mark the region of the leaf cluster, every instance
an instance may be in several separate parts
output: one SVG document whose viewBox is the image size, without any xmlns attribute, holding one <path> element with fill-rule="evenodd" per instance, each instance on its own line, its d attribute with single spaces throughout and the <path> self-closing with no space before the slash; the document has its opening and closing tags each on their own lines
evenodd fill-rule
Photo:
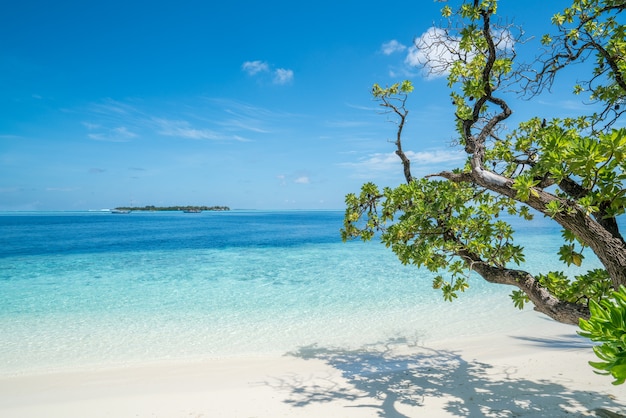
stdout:
<svg viewBox="0 0 626 418">
<path fill-rule="evenodd" d="M 472 260 L 478 258 L 490 265 L 501 267 L 511 263 L 519 264 L 525 260 L 521 246 L 514 244 L 512 226 L 499 217 L 504 213 L 529 219 L 533 217 L 526 208 L 517 206 L 513 200 L 480 190 L 468 183 L 459 183 L 421 179 L 393 188 L 386 188 L 381 191 L 372 183 L 364 184 L 359 195 L 347 194 L 344 224 L 341 234 L 344 240 L 359 238 L 368 241 L 378 234 L 382 242 L 393 251 L 403 264 L 412 264 L 438 273 L 433 282 L 434 287 L 442 290 L 444 299 L 451 300 L 468 287 L 467 279 L 471 270 Z M 473 255 L 472 259 L 463 257 L 463 253 Z M 444 280 L 443 271 L 450 279 Z"/>
<path fill-rule="evenodd" d="M 537 275 L 538 282 L 543 287 L 547 289 L 561 301 L 587 306 L 593 301 L 601 301 L 611 296 L 613 292 L 612 284 L 609 276 L 605 269 L 594 269 L 583 274 L 574 276 L 573 280 L 562 272 L 551 272 Z M 521 310 L 530 301 L 527 295 L 519 290 L 514 290 L 511 295 L 514 305 Z"/>
<path fill-rule="evenodd" d="M 589 320 L 581 319 L 579 325 L 581 329 L 580 335 L 603 344 L 593 347 L 596 356 L 602 361 L 588 362 L 599 374 L 610 375 L 615 379 L 613 384 L 618 385 L 626 382 L 626 287 L 622 286 L 618 291 L 613 292 L 613 300 L 606 299 L 599 302 L 591 301 L 589 306 L 591 313 Z"/>
<path fill-rule="evenodd" d="M 409 80 L 405 80 L 400 83 L 396 83 L 388 87 L 383 88 L 378 84 L 374 84 L 372 88 L 372 94 L 374 98 L 388 98 L 393 97 L 399 95 L 406 95 L 412 92 L 414 88 L 412 84 Z"/>
<path fill-rule="evenodd" d="M 555 35 L 544 35 L 541 42 L 547 49 L 547 57 L 542 60 L 542 69 L 538 74 L 538 83 L 529 90 L 535 93 L 552 84 L 558 71 L 571 63 L 592 60 L 594 66 L 588 78 L 578 81 L 573 87 L 574 94 L 587 93 L 590 100 L 601 105 L 601 110 L 589 116 L 588 119 L 594 127 L 601 124 L 609 128 L 624 111 L 623 106 L 626 99 L 626 62 L 623 58 L 626 54 L 626 24 L 620 14 L 626 9 L 626 5 L 623 0 L 573 0 L 571 6 L 552 16 L 552 23 L 558 29 Z"/>
<path fill-rule="evenodd" d="M 492 23 L 486 28 L 484 19 L 489 22 L 490 16 L 494 15 L 497 9 L 497 1 L 463 2 L 456 15 L 464 20 L 461 29 L 448 28 L 445 48 L 457 58 L 448 67 L 448 87 L 452 88 L 451 95 L 452 104 L 456 106 L 457 129 L 463 138 L 464 122 L 471 121 L 475 122 L 487 116 L 493 103 L 491 96 L 491 92 L 508 83 L 513 77 L 513 64 L 516 54 L 512 45 L 520 40 L 521 34 L 516 34 L 516 28 L 511 25 L 502 26 Z M 444 7 L 442 14 L 448 17 L 452 15 L 452 8 Z"/>
<path fill-rule="evenodd" d="M 515 179 L 514 187 L 517 192 L 517 198 L 522 201 L 528 200 L 532 194 L 537 194 L 537 187 L 544 188 L 554 185 L 557 187 L 557 198 L 549 202 L 545 213 L 553 218 L 561 213 L 570 213 L 574 207 L 582 208 L 586 213 L 604 218 L 612 218 L 623 214 L 626 210 L 626 128 L 614 129 L 608 132 L 595 135 L 583 135 L 575 121 L 554 119 L 548 123 L 535 118 L 523 123 L 504 140 L 497 140 L 488 154 L 488 159 L 495 165 L 501 168 L 503 175 Z"/>
</svg>

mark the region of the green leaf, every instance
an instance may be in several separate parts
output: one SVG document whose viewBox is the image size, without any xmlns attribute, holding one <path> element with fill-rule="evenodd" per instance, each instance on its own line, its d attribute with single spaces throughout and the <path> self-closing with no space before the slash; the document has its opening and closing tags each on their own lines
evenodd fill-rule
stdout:
<svg viewBox="0 0 626 418">
<path fill-rule="evenodd" d="M 602 344 L 593 347 L 593 351 L 601 361 L 593 361 L 588 363 L 600 374 L 609 374 L 615 379 L 612 383 L 616 385 L 623 384 L 626 380 L 626 305 L 620 302 L 626 300 L 626 287 L 621 286 L 618 292 L 613 292 L 613 299 L 604 299 L 599 303 L 593 300 L 589 302 L 590 316 L 589 320 L 580 319 L 579 324 L 582 331 L 578 334 Z"/>
<path fill-rule="evenodd" d="M 525 304 L 529 302 L 530 302 L 530 300 L 526 294 L 520 290 L 514 290 L 510 296 L 513 301 L 515 307 L 519 309 L 523 309 Z"/>
<path fill-rule="evenodd" d="M 551 44 L 553 40 L 552 41 L 552 37 L 548 34 L 544 34 L 541 39 L 541 44 L 546 46 Z"/>
<path fill-rule="evenodd" d="M 564 245 L 560 248 L 559 253 L 560 256 L 559 259 L 565 262 L 568 266 L 572 264 L 577 266 L 581 266 L 584 257 L 581 253 L 574 251 L 574 244 Z"/>
<path fill-rule="evenodd" d="M 442 277 L 443 276 L 436 276 L 434 280 L 432 285 L 433 289 L 441 289 L 445 283 Z"/>
</svg>

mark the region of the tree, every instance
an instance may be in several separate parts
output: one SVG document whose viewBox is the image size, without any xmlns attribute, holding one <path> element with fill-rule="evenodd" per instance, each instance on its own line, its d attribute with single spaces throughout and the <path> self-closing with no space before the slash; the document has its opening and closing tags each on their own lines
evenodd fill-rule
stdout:
<svg viewBox="0 0 626 418">
<path fill-rule="evenodd" d="M 397 117 L 395 151 L 402 162 L 406 184 L 381 189 L 372 183 L 364 183 L 359 194 L 346 195 L 346 210 L 342 235 L 344 240 L 358 238 L 369 240 L 378 233 L 382 242 L 393 250 L 402 263 L 416 265 L 437 273 L 433 286 L 442 289 L 445 300 L 452 300 L 468 287 L 467 277 L 473 272 L 489 282 L 513 286 L 512 301 L 520 308 L 531 301 L 535 309 L 560 322 L 578 325 L 580 320 L 598 323 L 591 316 L 626 283 L 626 243 L 616 220 L 626 211 L 626 128 L 617 129 L 626 97 L 626 25 L 618 23 L 626 4 L 625 0 L 573 0 L 572 6 L 552 17 L 556 32 L 541 39 L 543 51 L 533 63 L 519 63 L 515 45 L 525 42 L 521 29 L 500 23 L 496 18 L 498 4 L 496 0 L 463 1 L 457 12 L 447 5 L 441 10 L 449 25 L 436 31 L 436 36 L 415 46 L 439 51 L 438 58 L 422 63 L 427 71 L 446 73 L 455 114 L 458 143 L 468 155 L 465 165 L 454 170 L 434 173 L 418 179 L 413 177 L 409 160 L 403 149 L 402 136 L 408 113 L 407 100 L 414 87 L 409 80 L 384 88 L 375 84 L 371 94 L 385 112 Z M 593 251 L 604 267 L 571 278 L 560 272 L 533 272 L 520 269 L 519 264 L 525 260 L 522 246 L 515 245 L 513 227 L 502 218 L 502 213 L 530 221 L 536 215 L 549 217 L 562 227 L 563 244 L 558 255 L 565 264 L 582 266 L 585 247 Z M 573 86 L 573 93 L 593 104 L 591 113 L 565 119 L 545 118 L 540 115 L 509 129 L 506 125 L 518 97 L 512 97 L 511 90 L 530 100 L 551 87 L 560 73 L 573 64 L 584 62 L 591 70 L 589 76 Z M 626 325 L 615 328 L 611 335 L 622 342 L 617 354 L 626 351 Z M 626 323 L 625 306 L 622 320 Z M 593 330 L 589 325 L 586 336 Z"/>
</svg>

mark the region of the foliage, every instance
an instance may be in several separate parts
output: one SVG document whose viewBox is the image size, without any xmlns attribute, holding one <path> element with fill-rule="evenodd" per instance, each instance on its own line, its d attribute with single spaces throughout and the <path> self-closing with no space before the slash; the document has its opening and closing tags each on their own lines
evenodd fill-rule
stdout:
<svg viewBox="0 0 626 418">
<path fill-rule="evenodd" d="M 623 384 L 626 380 L 626 287 L 622 286 L 618 291 L 613 292 L 613 300 L 605 299 L 599 302 L 592 300 L 590 304 L 591 316 L 588 320 L 580 319 L 580 327 L 582 331 L 578 334 L 602 344 L 594 347 L 594 352 L 602 361 L 588 363 L 601 374 L 610 375 L 616 380 L 612 384 Z"/>
<path fill-rule="evenodd" d="M 512 239 L 513 231 L 509 224 L 498 219 L 501 212 L 531 218 L 527 208 L 517 206 L 512 199 L 491 194 L 478 192 L 468 183 L 458 183 L 420 179 L 394 188 L 385 188 L 381 193 L 373 183 L 364 184 L 360 195 L 349 194 L 346 198 L 347 207 L 342 236 L 344 240 L 355 237 L 360 237 L 365 240 L 371 239 L 377 230 L 382 230 L 381 241 L 392 249 L 402 263 L 422 266 L 433 272 L 446 271 L 452 279 L 446 282 L 440 274 L 433 280 L 433 288 L 442 289 L 445 300 L 451 300 L 467 288 L 467 274 L 471 261 L 457 255 L 462 250 L 471 251 L 494 265 L 503 266 L 510 262 L 518 264 L 524 261 L 521 247 L 514 244 Z M 355 223 L 365 215 L 368 220 L 364 226 Z M 382 227 L 393 220 L 390 226 Z"/>
<path fill-rule="evenodd" d="M 383 111 L 397 119 L 396 152 L 403 165 L 406 184 L 382 189 L 372 183 L 363 184 L 360 193 L 347 194 L 342 238 L 368 240 L 377 237 L 394 252 L 402 263 L 422 267 L 436 274 L 432 286 L 441 290 L 445 300 L 452 301 L 468 287 L 475 273 L 489 282 L 514 286 L 513 303 L 520 308 L 530 302 L 539 311 L 561 322 L 576 324 L 591 317 L 626 281 L 626 244 L 616 220 L 626 212 L 626 129 L 614 127 L 625 109 L 621 108 L 626 98 L 626 65 L 626 25 L 620 23 L 620 15 L 626 8 L 623 0 L 572 0 L 572 6 L 553 16 L 555 32 L 540 39 L 544 54 L 535 62 L 525 63 L 518 58 L 515 46 L 525 42 L 522 30 L 495 20 L 498 2 L 494 0 L 462 1 L 456 10 L 449 4 L 441 12 L 449 23 L 433 40 L 415 46 L 447 53 L 433 58 L 437 62 L 424 64 L 438 74 L 446 73 L 456 120 L 457 142 L 467 154 L 466 165 L 417 179 L 412 176 L 410 162 L 403 150 L 402 134 L 408 115 L 407 100 L 414 87 L 409 80 L 385 87 L 375 84 L 371 92 Z M 538 213 L 561 225 L 563 244 L 556 255 L 565 265 L 584 269 L 586 252 L 592 251 L 604 266 L 569 277 L 562 272 L 528 271 L 519 268 L 525 260 L 523 248 L 515 243 L 513 227 L 505 220 L 514 217 L 530 222 Z M 590 71 L 587 77 L 582 74 L 572 89 L 577 98 L 594 104 L 589 113 L 567 118 L 553 118 L 548 115 L 538 115 L 520 123 L 512 129 L 505 123 L 513 111 L 507 93 L 515 90 L 531 99 L 552 88 L 563 68 L 585 61 Z M 611 333 L 605 322 L 589 319 L 601 329 Z M 523 265 L 533 270 L 532 259 Z"/>
<path fill-rule="evenodd" d="M 539 284 L 547 289 L 560 300 L 575 303 L 580 303 L 586 305 L 591 301 L 597 301 L 605 299 L 611 295 L 613 291 L 610 278 L 605 269 L 593 269 L 583 274 L 577 275 L 572 278 L 568 277 L 562 272 L 549 272 L 545 274 L 538 274 L 537 277 Z M 523 292 L 517 290 L 512 292 L 511 297 L 515 306 L 521 309 L 529 300 L 528 296 Z"/>
<path fill-rule="evenodd" d="M 547 61 L 543 75 L 551 81 L 561 69 L 575 62 L 594 59 L 595 65 L 589 78 L 573 85 L 574 94 L 589 93 L 589 98 L 601 105 L 600 111 L 592 114 L 587 120 L 594 125 L 611 126 L 624 111 L 622 107 L 624 100 L 626 61 L 615 57 L 626 57 L 626 27 L 619 17 L 625 6 L 624 0 L 573 0 L 571 6 L 552 17 L 552 22 L 558 30 L 557 36 L 544 35 L 542 41 L 546 46 L 563 45 L 558 54 L 553 54 Z"/>
</svg>

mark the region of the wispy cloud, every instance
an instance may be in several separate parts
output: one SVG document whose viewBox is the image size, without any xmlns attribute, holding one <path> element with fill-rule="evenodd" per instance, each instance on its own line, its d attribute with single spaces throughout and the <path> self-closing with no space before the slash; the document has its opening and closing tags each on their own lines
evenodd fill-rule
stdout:
<svg viewBox="0 0 626 418">
<path fill-rule="evenodd" d="M 289 183 L 300 184 L 302 185 L 311 183 L 311 180 L 309 176 L 304 174 L 297 174 L 293 173 L 289 176 L 282 174 L 275 176 L 279 181 L 281 186 L 287 186 Z"/>
<path fill-rule="evenodd" d="M 123 126 L 112 128 L 104 128 L 98 125 L 92 124 L 83 124 L 90 130 L 100 130 L 100 132 L 92 132 L 87 135 L 90 139 L 99 141 L 118 142 L 126 142 L 132 139 L 137 137 L 138 135 L 130 131 L 128 127 Z"/>
<path fill-rule="evenodd" d="M 188 121 L 182 120 L 171 120 L 158 118 L 152 119 L 158 127 L 157 133 L 164 136 L 169 136 L 193 139 L 206 139 L 210 140 L 223 139 L 218 133 L 208 129 L 199 129 L 192 127 Z"/>
<path fill-rule="evenodd" d="M 385 173 L 400 172 L 401 168 L 401 159 L 393 152 L 388 153 L 377 153 L 371 154 L 355 162 L 346 162 L 341 164 L 341 166 L 352 168 L 361 173 Z M 417 152 L 409 151 L 405 152 L 406 156 L 411 160 L 412 167 L 414 170 L 422 168 L 432 168 L 443 163 L 447 163 L 462 162 L 466 156 L 461 150 L 452 150 L 437 149 L 427 151 Z"/>
<path fill-rule="evenodd" d="M 229 119 L 218 122 L 219 125 L 224 127 L 230 130 L 241 130 L 265 134 L 272 132 L 266 128 L 260 127 L 260 121 L 253 119 L 241 118 L 243 119 Z"/>
<path fill-rule="evenodd" d="M 99 113 L 106 114 L 129 115 L 138 113 L 138 109 L 134 106 L 127 103 L 121 102 L 113 99 L 107 98 L 101 102 L 92 104 L 92 111 Z"/>
<path fill-rule="evenodd" d="M 83 126 L 89 130 L 93 130 L 100 129 L 101 127 L 101 125 L 89 122 L 82 122 Z"/>
<path fill-rule="evenodd" d="M 385 43 L 381 46 L 381 52 L 385 55 L 390 55 L 398 52 L 402 52 L 406 50 L 408 48 L 407 47 L 396 40 L 395 39 Z"/>
<path fill-rule="evenodd" d="M 346 103 L 346 106 L 353 109 L 360 110 L 364 110 L 369 112 L 377 110 L 380 107 L 376 106 L 366 106 L 349 103 Z"/>
<path fill-rule="evenodd" d="M 142 130 L 143 121 L 147 117 L 139 108 L 132 104 L 107 98 L 99 102 L 93 103 L 86 108 L 86 120 L 81 123 L 88 130 L 87 138 L 98 141 L 117 142 L 126 142 L 139 137 Z"/>
<path fill-rule="evenodd" d="M 300 114 L 283 111 L 277 111 L 263 107 L 256 106 L 251 104 L 230 99 L 221 99 L 207 98 L 206 100 L 218 108 L 229 116 L 228 118 L 218 118 L 213 121 L 215 125 L 225 132 L 243 131 L 247 133 L 260 134 L 270 134 L 285 130 L 286 121 L 292 122 L 307 116 Z"/>
<path fill-rule="evenodd" d="M 279 112 L 266 108 L 253 105 L 252 104 L 231 99 L 215 98 L 206 98 L 211 104 L 219 108 L 225 112 L 233 115 L 244 116 L 248 118 L 254 118 L 259 120 L 263 120 L 281 118 L 292 118 L 299 115 L 289 112 Z"/>
<path fill-rule="evenodd" d="M 329 121 L 325 122 L 325 126 L 333 128 L 344 128 L 349 129 L 358 128 L 362 128 L 371 124 L 369 121 L 347 120 L 338 120 L 334 121 Z"/>
<path fill-rule="evenodd" d="M 265 121 L 257 117 L 258 113 L 254 112 L 253 111 L 251 116 L 249 107 L 237 111 L 230 109 L 225 109 L 224 112 L 232 116 L 227 119 L 219 120 L 216 124 L 230 131 L 236 131 L 240 130 L 258 133 L 266 134 L 271 132 L 271 130 L 264 126 Z"/>
<path fill-rule="evenodd" d="M 242 64 L 242 69 L 250 75 L 254 75 L 263 72 L 269 72 L 269 66 L 267 62 L 257 60 L 255 61 L 247 61 Z"/>
<path fill-rule="evenodd" d="M 137 138 L 148 138 L 158 136 L 198 140 L 213 140 L 246 142 L 252 140 L 246 135 L 255 134 L 268 134 L 274 130 L 268 126 L 274 121 L 280 121 L 289 116 L 235 101 L 223 99 L 190 98 L 186 101 L 180 101 L 174 105 L 166 103 L 152 103 L 150 107 L 138 100 L 128 104 L 108 99 L 91 105 L 86 110 L 86 114 L 82 124 L 86 131 L 86 137 L 95 141 L 127 142 Z"/>
</svg>

